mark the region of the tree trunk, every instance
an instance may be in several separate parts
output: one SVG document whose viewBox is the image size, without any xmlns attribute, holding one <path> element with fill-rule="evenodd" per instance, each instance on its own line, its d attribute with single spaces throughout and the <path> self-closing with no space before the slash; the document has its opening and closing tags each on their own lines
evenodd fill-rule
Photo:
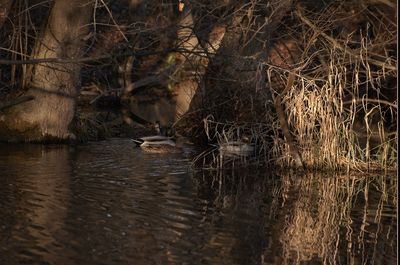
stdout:
<svg viewBox="0 0 400 265">
<path fill-rule="evenodd" d="M 33 66 L 27 85 L 27 96 L 32 96 L 34 99 L 9 109 L 0 118 L 0 140 L 7 141 L 49 141 L 70 140 L 74 137 L 69 128 L 73 119 L 75 110 L 75 103 L 80 82 L 80 65 L 76 63 L 43 63 Z M 92 0 L 56 0 L 52 9 L 45 29 L 43 33 L 42 38 L 38 39 L 31 58 L 53 58 L 72 59 L 82 57 L 84 44 L 83 38 L 88 32 L 88 24 L 91 18 L 92 6 Z"/>
<path fill-rule="evenodd" d="M 236 9 L 222 41 L 221 47 L 212 61 L 206 75 L 206 88 L 212 88 L 207 90 L 207 97 L 215 98 L 222 93 L 228 97 L 220 99 L 224 101 L 235 96 L 242 98 L 236 93 L 242 92 L 248 95 L 252 92 L 261 93 L 265 88 L 265 62 L 273 33 L 284 16 L 290 9 L 293 0 L 277 1 L 279 0 L 272 0 L 267 3 L 262 1 L 252 1 L 248 5 L 246 1 L 242 1 L 242 6 L 238 2 Z M 234 120 L 237 115 L 235 108 L 230 107 L 224 113 L 232 117 L 224 117 L 230 120 Z M 233 110 L 230 114 L 228 110 Z"/>
<path fill-rule="evenodd" d="M 179 120 L 189 109 L 191 105 L 194 106 L 193 99 L 198 90 L 208 66 L 209 60 L 212 59 L 215 54 L 218 50 L 225 33 L 226 28 L 221 25 L 214 25 L 214 26 L 208 37 L 208 42 L 205 47 L 201 46 L 199 41 L 193 30 L 195 26 L 195 23 L 190 6 L 181 3 L 182 13 L 177 34 L 178 38 L 179 48 L 185 51 L 180 54 L 177 54 L 177 58 L 182 68 L 186 68 L 186 72 L 192 72 L 188 76 L 175 85 L 175 89 L 176 94 L 175 101 L 175 121 Z"/>
</svg>

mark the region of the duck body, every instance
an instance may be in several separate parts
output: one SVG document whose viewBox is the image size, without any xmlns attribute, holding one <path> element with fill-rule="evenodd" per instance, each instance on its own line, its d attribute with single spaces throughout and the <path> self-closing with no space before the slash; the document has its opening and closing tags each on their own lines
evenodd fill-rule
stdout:
<svg viewBox="0 0 400 265">
<path fill-rule="evenodd" d="M 178 147 L 175 142 L 173 136 L 172 138 L 173 133 L 172 129 L 168 131 L 168 128 L 161 128 L 159 121 L 155 121 L 154 128 L 157 134 L 159 135 L 141 137 L 141 138 L 132 139 L 133 142 L 144 151 L 151 153 L 180 153 L 183 151 L 182 148 Z"/>
<path fill-rule="evenodd" d="M 219 151 L 221 155 L 232 156 L 247 156 L 251 155 L 254 151 L 255 149 L 254 145 L 246 143 L 239 141 L 228 141 L 230 142 L 223 143 L 219 145 Z"/>
<path fill-rule="evenodd" d="M 163 143 L 169 145 L 175 145 L 175 143 L 171 137 L 167 137 L 159 135 L 155 135 L 157 136 L 149 136 L 133 139 L 131 140 L 138 146 L 155 145 L 159 145 Z"/>
<path fill-rule="evenodd" d="M 177 147 L 175 141 L 173 141 L 173 138 L 169 137 L 162 136 L 156 135 L 158 136 L 150 136 L 133 139 L 132 140 L 135 144 L 143 150 L 147 152 L 156 153 L 178 153 L 183 152 L 181 148 Z"/>
</svg>

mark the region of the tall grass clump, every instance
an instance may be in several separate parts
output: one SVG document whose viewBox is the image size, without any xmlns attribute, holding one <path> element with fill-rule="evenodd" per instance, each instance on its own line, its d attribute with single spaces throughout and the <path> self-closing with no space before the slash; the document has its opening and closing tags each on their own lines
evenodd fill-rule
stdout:
<svg viewBox="0 0 400 265">
<path fill-rule="evenodd" d="M 208 138 L 218 144 L 239 139 L 244 135 L 256 144 L 255 159 L 249 161 L 261 161 L 281 167 L 296 167 L 300 165 L 310 169 L 339 170 L 395 170 L 397 166 L 397 99 L 396 36 L 395 9 L 382 4 L 358 5 L 351 2 L 332 1 L 329 5 L 317 7 L 310 7 L 303 3 L 298 4 L 291 16 L 284 20 L 273 40 L 264 64 L 263 73 L 254 77 L 267 79 L 264 88 L 244 87 L 235 90 L 229 86 L 213 88 L 207 107 L 213 119 L 206 118 L 204 123 Z M 223 98 L 223 95 L 232 95 L 231 100 Z M 216 99 L 218 92 L 221 96 Z"/>
<path fill-rule="evenodd" d="M 306 165 L 313 168 L 352 169 L 382 169 L 396 168 L 397 144 L 397 132 L 395 128 L 397 112 L 397 103 L 390 86 L 387 81 L 397 77 L 396 63 L 394 57 L 377 53 L 380 48 L 393 48 L 388 40 L 393 32 L 370 32 L 369 27 L 381 28 L 383 22 L 370 20 L 359 25 L 358 32 L 354 31 L 342 38 L 339 34 L 335 39 L 323 32 L 332 31 L 333 24 L 323 25 L 328 19 L 323 15 L 317 16 L 312 20 L 313 15 L 308 14 L 299 6 L 296 13 L 298 20 L 304 24 L 303 36 L 293 36 L 303 49 L 299 50 L 302 60 L 295 70 L 296 80 L 293 86 L 286 94 L 280 94 L 287 117 L 288 124 L 295 138 L 303 160 Z M 284 78 L 286 73 L 272 64 L 270 70 Z M 288 151 L 284 145 L 280 148 L 282 156 Z M 336 10 L 339 21 L 340 19 L 340 10 Z M 366 10 L 364 16 L 372 15 Z M 292 163 L 288 158 L 284 164 Z"/>
</svg>

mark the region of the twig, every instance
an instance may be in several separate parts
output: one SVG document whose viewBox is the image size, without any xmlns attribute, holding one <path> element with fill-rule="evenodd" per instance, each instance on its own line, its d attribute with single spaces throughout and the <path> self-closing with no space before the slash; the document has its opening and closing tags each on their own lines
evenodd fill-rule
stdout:
<svg viewBox="0 0 400 265">
<path fill-rule="evenodd" d="M 370 103 L 374 103 L 387 105 L 393 108 L 398 109 L 397 104 L 392 103 L 388 101 L 380 99 L 375 99 L 369 98 L 365 99 L 359 98 L 357 99 L 355 99 L 348 101 L 343 102 L 344 106 L 345 105 L 353 103 L 365 103 L 363 102 Z"/>
<path fill-rule="evenodd" d="M 304 169 L 304 165 L 300 155 L 299 151 L 296 146 L 289 129 L 285 114 L 282 107 L 282 101 L 281 97 L 284 93 L 280 94 L 279 94 L 275 97 L 274 104 L 278 117 L 281 128 L 287 143 L 294 159 L 297 167 Z M 295 76 L 293 72 L 290 72 L 289 75 L 287 84 L 285 89 L 284 90 L 285 93 L 290 89 L 292 88 L 294 82 L 294 78 Z"/>
<path fill-rule="evenodd" d="M 114 25 L 118 30 L 128 44 L 129 42 L 129 41 L 127 37 L 125 35 L 121 29 L 121 28 L 115 20 L 113 16 L 111 11 L 107 5 L 104 1 L 105 0 L 100 0 L 108 13 L 110 18 L 114 24 Z"/>
<path fill-rule="evenodd" d="M 360 60 L 363 59 L 350 48 L 348 47 L 344 47 L 333 38 L 324 33 L 324 32 L 315 25 L 307 18 L 303 15 L 302 11 L 302 7 L 299 5 L 297 5 L 296 15 L 307 25 L 316 32 L 332 43 L 334 47 L 336 47 L 351 56 Z M 383 62 L 379 61 L 369 58 L 367 58 L 368 62 L 377 66 L 378 66 L 392 70 L 397 71 L 397 67 L 395 66 L 390 65 L 386 64 Z"/>
<path fill-rule="evenodd" d="M 396 8 L 396 3 L 394 0 L 393 2 L 389 0 L 376 0 L 374 1 L 372 0 L 369 2 L 374 3 L 379 3 L 384 4 L 392 8 Z"/>
<path fill-rule="evenodd" d="M 180 50 L 173 49 L 171 50 L 149 51 L 135 52 L 133 51 L 117 54 L 97 56 L 93 57 L 73 58 L 39 58 L 24 60 L 14 60 L 0 59 L 0 64 L 7 65 L 20 65 L 29 64 L 52 63 L 82 63 L 93 62 L 111 59 L 122 57 L 134 56 L 135 57 L 142 57 L 166 53 L 171 52 L 180 52 Z"/>
<path fill-rule="evenodd" d="M 135 82 L 125 88 L 123 93 L 126 94 L 130 93 L 139 88 L 150 85 L 155 85 L 162 84 L 167 80 L 167 76 L 162 74 L 161 74 L 159 75 L 158 75 L 146 77 Z"/>
</svg>

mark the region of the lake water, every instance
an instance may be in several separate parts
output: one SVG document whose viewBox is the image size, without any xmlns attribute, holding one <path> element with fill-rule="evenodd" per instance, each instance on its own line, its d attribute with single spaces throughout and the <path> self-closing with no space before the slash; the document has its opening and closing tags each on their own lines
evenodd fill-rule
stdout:
<svg viewBox="0 0 400 265">
<path fill-rule="evenodd" d="M 227 170 L 223 172 L 195 171 L 190 168 L 193 152 L 189 147 L 181 154 L 163 155 L 145 153 L 138 149 L 127 139 L 115 139 L 75 146 L 9 145 L 0 143 L 0 265 L 29 264 L 233 264 L 396 264 L 397 234 L 397 190 L 396 176 L 312 174 L 298 176 L 288 173 L 279 173 L 268 170 Z"/>
</svg>

